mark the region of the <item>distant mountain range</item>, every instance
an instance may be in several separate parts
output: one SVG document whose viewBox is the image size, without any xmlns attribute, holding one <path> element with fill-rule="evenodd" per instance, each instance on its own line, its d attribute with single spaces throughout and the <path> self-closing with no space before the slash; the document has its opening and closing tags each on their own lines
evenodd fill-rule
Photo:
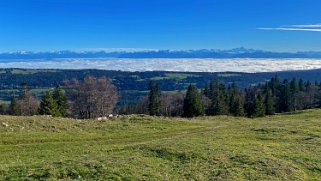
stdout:
<svg viewBox="0 0 321 181">
<path fill-rule="evenodd" d="M 311 51 L 307 52 L 276 52 L 266 51 L 260 50 L 248 49 L 242 47 L 229 50 L 202 49 L 198 50 L 143 50 L 133 51 L 119 50 L 107 51 L 103 50 L 95 51 L 61 51 L 39 52 L 33 52 L 29 51 L 25 52 L 16 52 L 0 53 L 0 59 L 4 60 L 19 59 L 44 59 L 67 58 L 321 58 L 321 52 L 315 52 Z"/>
</svg>

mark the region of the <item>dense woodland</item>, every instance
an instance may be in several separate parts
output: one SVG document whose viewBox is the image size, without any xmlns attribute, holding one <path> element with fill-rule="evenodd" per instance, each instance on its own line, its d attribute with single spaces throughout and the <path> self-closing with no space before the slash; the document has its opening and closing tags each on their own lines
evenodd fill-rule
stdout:
<svg viewBox="0 0 321 181">
<path fill-rule="evenodd" d="M 304 81 L 301 79 L 297 81 L 294 77 L 291 81 L 286 79 L 282 80 L 277 76 L 266 82 L 266 83 L 251 86 L 245 89 L 239 89 L 235 83 L 226 85 L 217 79 L 214 79 L 205 85 L 205 87 L 200 91 L 193 85 L 189 86 L 186 94 L 181 92 L 167 93 L 162 94 L 158 87 L 159 85 L 151 84 L 149 97 L 143 97 L 137 105 L 124 107 L 120 111 L 121 114 L 133 114 L 137 113 L 144 114 L 170 116 L 180 116 L 191 117 L 205 115 L 213 116 L 218 115 L 246 116 L 251 117 L 261 117 L 267 115 L 272 115 L 276 113 L 293 112 L 293 111 L 321 107 L 321 84 L 317 82 Z"/>
<path fill-rule="evenodd" d="M 252 85 L 244 89 L 239 88 L 235 83 L 225 84 L 216 78 L 206 83 L 201 90 L 191 83 L 185 92 L 180 91 L 162 92 L 159 83 L 151 80 L 148 85 L 148 96 L 142 96 L 136 104 L 127 104 L 117 107 L 120 95 L 116 87 L 111 80 L 104 76 L 99 78 L 92 76 L 87 76 L 82 80 L 75 79 L 65 80 L 62 88 L 59 84 L 52 91 L 46 91 L 45 95 L 39 100 L 37 95 L 31 93 L 27 84 L 21 84 L 19 96 L 12 95 L 10 105 L 1 105 L 0 110 L 1 114 L 5 114 L 27 116 L 39 114 L 60 117 L 70 117 L 82 119 L 89 119 L 101 117 L 105 117 L 111 114 L 148 114 L 154 116 L 162 116 L 175 117 L 180 116 L 187 117 L 225 115 L 255 117 L 261 117 L 267 115 L 272 115 L 276 113 L 291 112 L 298 110 L 321 107 L 321 83 L 293 79 L 289 80 L 287 79 L 281 80 L 277 75 L 263 84 Z"/>
</svg>

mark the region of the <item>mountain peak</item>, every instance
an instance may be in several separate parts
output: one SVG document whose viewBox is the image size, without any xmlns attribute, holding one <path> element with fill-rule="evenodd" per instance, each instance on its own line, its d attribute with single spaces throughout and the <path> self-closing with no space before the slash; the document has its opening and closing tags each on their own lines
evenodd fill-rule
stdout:
<svg viewBox="0 0 321 181">
<path fill-rule="evenodd" d="M 16 52 L 0 53 L 0 59 L 38 59 L 71 58 L 321 58 L 321 52 L 315 52 L 311 51 L 307 52 L 296 52 L 292 53 L 284 52 L 272 52 L 260 50 L 250 49 L 244 47 L 241 47 L 228 50 L 209 49 L 187 50 L 175 50 L 167 49 L 169 50 L 147 49 L 127 49 L 123 48 L 111 49 L 91 49 L 74 51 L 70 50 L 52 51 L 42 52 L 20 51 Z"/>
</svg>

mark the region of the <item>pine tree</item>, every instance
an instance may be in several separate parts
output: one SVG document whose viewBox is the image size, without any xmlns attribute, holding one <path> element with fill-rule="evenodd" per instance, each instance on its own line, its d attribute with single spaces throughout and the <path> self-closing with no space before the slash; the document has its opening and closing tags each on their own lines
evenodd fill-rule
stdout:
<svg viewBox="0 0 321 181">
<path fill-rule="evenodd" d="M 299 86 L 295 78 L 293 78 L 290 83 L 290 104 L 289 102 L 290 109 L 289 107 L 290 111 L 295 111 L 297 106 L 295 105 L 297 104 L 296 99 L 296 94 L 297 94 L 299 90 Z"/>
<path fill-rule="evenodd" d="M 184 112 L 183 116 L 186 117 L 193 117 L 200 116 L 204 115 L 204 109 L 200 94 L 199 93 L 196 86 L 192 85 L 191 84 L 188 88 L 184 101 L 184 105 L 183 108 Z"/>
<path fill-rule="evenodd" d="M 235 95 L 235 97 L 233 99 L 232 110 L 231 114 L 232 113 L 235 116 L 243 116 L 245 115 L 244 110 L 244 106 L 241 99 L 240 95 Z"/>
<path fill-rule="evenodd" d="M 267 115 L 271 115 L 275 114 L 275 110 L 274 105 L 273 98 L 270 90 L 267 87 L 266 91 L 265 104 L 265 114 Z"/>
<path fill-rule="evenodd" d="M 280 111 L 283 112 L 288 112 L 292 111 L 291 100 L 291 92 L 290 85 L 287 79 L 285 79 L 282 86 L 280 98 Z"/>
<path fill-rule="evenodd" d="M 272 94 L 276 96 L 277 96 L 281 86 L 281 82 L 278 75 L 276 74 L 274 78 L 271 79 L 270 84 L 271 82 L 271 86 Z"/>
<path fill-rule="evenodd" d="M 53 95 L 52 96 L 57 105 L 58 109 L 60 115 L 64 117 L 67 116 L 69 107 L 66 95 L 59 85 L 57 85 L 53 92 Z"/>
<path fill-rule="evenodd" d="M 227 115 L 228 113 L 228 107 L 226 101 L 226 97 L 225 86 L 217 80 L 216 81 L 212 83 L 211 92 L 212 97 L 209 99 L 211 99 L 211 103 L 210 107 L 208 111 L 208 115 Z"/>
<path fill-rule="evenodd" d="M 281 88 L 282 88 L 280 79 L 278 75 L 276 74 L 274 78 L 272 78 L 270 82 L 270 86 L 272 94 L 275 110 L 277 112 L 281 112 L 281 104 L 280 100 Z"/>
<path fill-rule="evenodd" d="M 159 84 L 155 83 L 156 82 L 151 81 L 149 85 L 149 107 L 148 105 L 149 114 L 153 116 L 159 116 L 160 114 L 161 108 L 161 104 L 160 99 L 161 93 Z"/>
<path fill-rule="evenodd" d="M 243 102 L 242 99 L 241 95 L 235 83 L 233 83 L 229 88 L 229 103 L 230 113 L 234 116 L 243 116 L 245 115 Z"/>
<path fill-rule="evenodd" d="M 256 98 L 254 109 L 253 117 L 261 117 L 265 116 L 265 107 L 261 94 L 259 93 Z"/>
<path fill-rule="evenodd" d="M 305 84 L 303 80 L 301 79 L 300 78 L 298 85 L 299 91 L 304 91 L 305 89 Z"/>
<path fill-rule="evenodd" d="M 56 101 L 55 102 L 52 96 L 52 93 L 49 91 L 48 90 L 45 94 L 45 95 L 41 101 L 39 110 L 39 114 L 44 115 L 50 115 L 55 117 L 60 116 L 61 116 L 59 111 L 58 108 Z"/>
<path fill-rule="evenodd" d="M 250 117 L 251 116 L 253 115 L 255 102 L 256 94 L 256 87 L 252 86 L 254 87 L 250 87 L 247 89 L 245 89 L 245 106 L 244 104 L 246 115 Z"/>
<path fill-rule="evenodd" d="M 16 97 L 13 95 L 11 99 L 11 100 L 9 108 L 9 114 L 12 115 L 19 115 L 19 108 L 18 106 Z"/>
</svg>

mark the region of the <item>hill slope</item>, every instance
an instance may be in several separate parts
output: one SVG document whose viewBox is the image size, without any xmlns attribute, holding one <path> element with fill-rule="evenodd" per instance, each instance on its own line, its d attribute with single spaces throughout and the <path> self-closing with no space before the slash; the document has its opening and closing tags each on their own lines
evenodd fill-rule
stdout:
<svg viewBox="0 0 321 181">
<path fill-rule="evenodd" d="M 321 122 L 320 118 L 321 110 L 309 110 L 297 114 L 289 115 L 281 115 L 257 119 L 222 117 L 210 117 L 196 118 L 191 120 L 159 118 L 135 115 L 104 122 L 92 121 L 81 121 L 66 119 L 39 117 L 16 117 L 4 116 L 0 117 L 0 180 L 9 179 L 18 180 L 22 178 L 33 179 L 81 179 L 146 180 L 214 180 L 248 180 L 252 179 L 267 180 L 302 180 L 321 179 Z"/>
</svg>

